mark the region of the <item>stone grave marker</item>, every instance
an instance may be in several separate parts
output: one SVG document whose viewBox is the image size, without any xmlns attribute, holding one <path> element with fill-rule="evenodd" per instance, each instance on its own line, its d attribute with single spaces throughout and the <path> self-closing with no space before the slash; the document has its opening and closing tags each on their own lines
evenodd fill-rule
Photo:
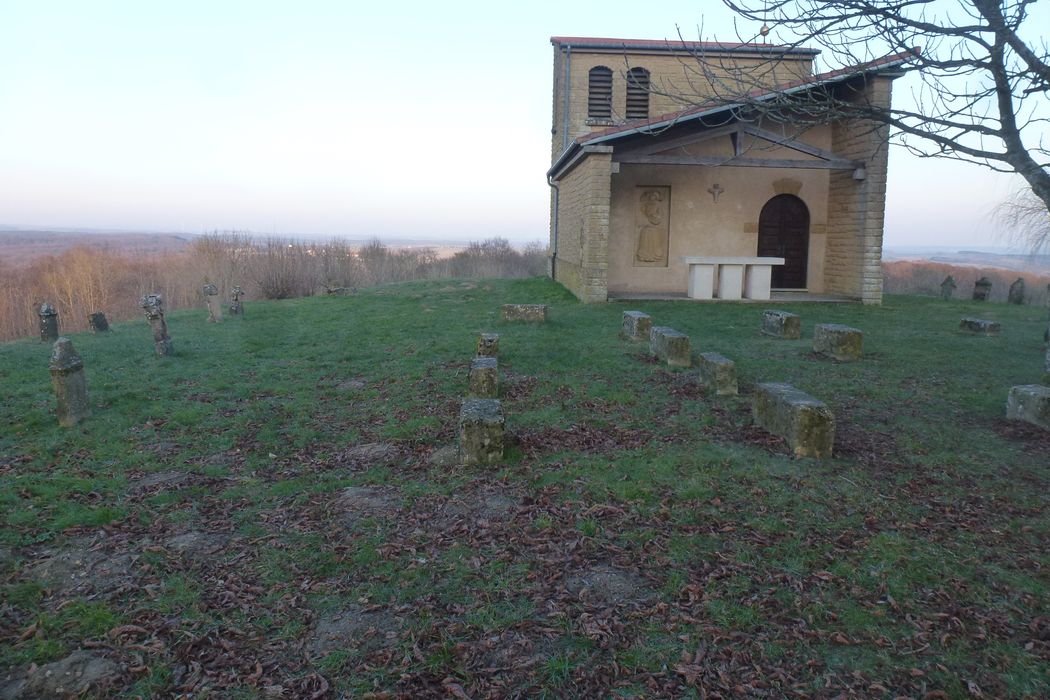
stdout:
<svg viewBox="0 0 1050 700">
<path fill-rule="evenodd" d="M 1011 285 L 1008 292 L 1008 304 L 1021 305 L 1024 305 L 1025 289 L 1025 280 L 1019 276 Z"/>
<path fill-rule="evenodd" d="M 480 465 L 495 464 L 503 459 L 505 420 L 500 400 L 493 399 L 467 398 L 462 404 L 459 419 L 459 431 L 460 459 L 464 465 Z"/>
<path fill-rule="evenodd" d="M 494 357 L 476 357 L 471 364 L 469 379 L 469 396 L 473 398 L 484 398 L 493 399 L 498 398 L 499 389 L 498 368 L 498 360 Z"/>
<path fill-rule="evenodd" d="M 57 401 L 57 413 L 61 427 L 71 427 L 90 416 L 91 410 L 87 392 L 83 361 L 69 339 L 60 337 L 54 344 L 50 362 L 50 370 L 53 388 Z"/>
<path fill-rule="evenodd" d="M 828 356 L 840 361 L 852 361 L 860 359 L 862 353 L 863 335 L 861 330 L 840 324 L 830 323 L 826 324 L 818 324 L 814 327 L 813 352 Z"/>
<path fill-rule="evenodd" d="M 699 376 L 702 384 L 713 389 L 716 395 L 738 395 L 738 385 L 735 367 L 735 363 L 722 355 L 714 352 L 693 354 L 693 364 L 698 367 Z"/>
<path fill-rule="evenodd" d="M 244 312 L 243 306 L 241 298 L 244 294 L 242 288 L 238 286 L 234 286 L 232 290 L 232 302 L 229 308 L 229 312 L 231 316 L 242 316 L 243 318 Z"/>
<path fill-rule="evenodd" d="M 942 300 L 950 300 L 952 297 L 957 286 L 954 276 L 948 275 L 940 286 Z"/>
<path fill-rule="evenodd" d="M 108 332 L 110 329 L 107 318 L 103 312 L 99 311 L 89 315 L 89 326 L 93 333 L 97 333 Z"/>
<path fill-rule="evenodd" d="M 649 315 L 639 311 L 624 311 L 623 316 L 622 325 L 620 334 L 623 339 L 634 341 L 644 341 L 649 339 L 652 326 L 652 321 Z"/>
<path fill-rule="evenodd" d="M 687 367 L 691 366 L 691 342 L 689 336 L 669 327 L 655 326 L 650 329 L 650 353 L 661 360 L 666 361 L 668 365 Z"/>
<path fill-rule="evenodd" d="M 1050 387 L 1032 384 L 1034 385 L 1021 385 L 1012 387 L 1008 397 L 1006 409 L 1006 416 L 1008 420 L 1023 421 L 1039 427 L 1045 430 L 1050 430 Z"/>
<path fill-rule="evenodd" d="M 986 301 L 990 294 L 992 286 L 992 282 L 986 277 L 983 276 L 975 282 L 972 299 L 978 301 Z"/>
<path fill-rule="evenodd" d="M 59 337 L 59 325 L 58 314 L 54 307 L 48 302 L 43 302 L 38 310 L 39 328 L 41 341 L 51 343 L 55 342 Z"/>
<path fill-rule="evenodd" d="M 546 322 L 549 310 L 549 306 L 545 304 L 505 304 L 501 306 L 501 317 L 503 320 L 536 322 Z"/>
<path fill-rule="evenodd" d="M 996 336 L 1000 334 L 1001 330 L 1001 324 L 997 321 L 969 317 L 961 318 L 959 327 L 960 331 L 972 334 L 990 336 Z"/>
<path fill-rule="evenodd" d="M 218 295 L 218 288 L 213 284 L 208 283 L 202 287 L 202 291 L 205 297 L 207 309 L 209 313 L 208 318 L 208 322 L 213 323 L 220 323 L 223 319 L 221 305 L 221 301 Z"/>
<path fill-rule="evenodd" d="M 831 410 L 822 402 L 786 383 L 761 383 L 755 385 L 752 408 L 753 420 L 757 426 L 786 439 L 795 455 L 822 458 L 831 456 L 834 442 L 835 422 Z"/>
<path fill-rule="evenodd" d="M 775 310 L 764 310 L 762 321 L 762 333 L 776 337 L 787 339 L 799 339 L 801 335 L 801 320 L 799 315 L 785 311 Z"/>
<path fill-rule="evenodd" d="M 480 333 L 477 344 L 477 356 L 482 357 L 497 357 L 499 353 L 499 335 L 494 333 Z"/>
<path fill-rule="evenodd" d="M 156 354 L 162 356 L 168 356 L 173 354 L 173 345 L 168 332 L 166 321 L 164 317 L 163 302 L 161 295 L 157 294 L 147 294 L 141 298 L 140 305 L 144 310 L 146 318 L 150 324 L 153 333 Z"/>
</svg>

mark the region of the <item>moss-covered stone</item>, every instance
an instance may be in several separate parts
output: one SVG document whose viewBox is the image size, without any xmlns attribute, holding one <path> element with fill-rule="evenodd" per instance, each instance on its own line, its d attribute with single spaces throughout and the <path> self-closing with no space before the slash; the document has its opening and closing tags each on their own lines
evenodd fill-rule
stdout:
<svg viewBox="0 0 1050 700">
<path fill-rule="evenodd" d="M 464 465 L 483 465 L 499 463 L 503 456 L 505 421 L 500 401 L 496 399 L 486 399 L 472 398 L 464 401 L 461 407 L 459 419 L 459 433 L 460 459 Z"/>
<path fill-rule="evenodd" d="M 499 343 L 500 335 L 493 333 L 480 333 L 477 344 L 477 356 L 482 357 L 497 357 L 499 353 Z"/>
<path fill-rule="evenodd" d="M 621 337 L 627 340 L 636 341 L 645 341 L 649 339 L 652 326 L 652 321 L 649 315 L 639 311 L 624 311 L 621 332 Z"/>
<path fill-rule="evenodd" d="M 689 336 L 672 328 L 660 326 L 651 328 L 650 335 L 650 350 L 651 354 L 662 360 L 666 361 L 668 365 L 687 367 L 691 366 L 691 342 Z"/>
<path fill-rule="evenodd" d="M 549 310 L 549 306 L 544 304 L 505 304 L 501 306 L 501 316 L 503 320 L 516 321 L 541 322 L 546 322 Z"/>
<path fill-rule="evenodd" d="M 813 349 L 816 353 L 832 357 L 840 361 L 856 361 L 862 356 L 863 334 L 861 330 L 844 325 L 828 323 L 814 326 Z"/>
<path fill-rule="evenodd" d="M 494 357 L 477 357 L 472 361 L 469 378 L 469 396 L 476 398 L 498 398 L 499 391 L 498 368 L 498 360 Z"/>
<path fill-rule="evenodd" d="M 831 456 L 834 444 L 835 426 L 834 415 L 826 404 L 786 383 L 759 383 L 755 387 L 752 410 L 754 422 L 757 426 L 786 439 L 794 455 L 822 458 Z"/>
<path fill-rule="evenodd" d="M 90 416 L 91 410 L 87 392 L 83 361 L 74 348 L 72 342 L 66 338 L 60 338 L 54 343 L 50 364 L 53 388 L 57 402 L 56 410 L 60 426 L 71 427 Z"/>
<path fill-rule="evenodd" d="M 968 317 L 961 319 L 959 327 L 960 331 L 972 334 L 990 336 L 995 336 L 1000 334 L 1001 330 L 1001 324 L 997 321 Z"/>
<path fill-rule="evenodd" d="M 735 395 L 739 392 L 734 362 L 718 353 L 708 352 L 706 353 L 694 353 L 693 358 L 693 364 L 697 367 L 701 383 L 705 386 L 713 389 L 716 395 Z"/>
<path fill-rule="evenodd" d="M 1006 409 L 1006 416 L 1008 420 L 1024 421 L 1041 428 L 1050 431 L 1050 386 L 1034 385 L 1021 385 L 1012 387 L 1008 397 Z"/>
<path fill-rule="evenodd" d="M 767 310 L 763 312 L 762 325 L 762 332 L 765 334 L 786 339 L 799 339 L 801 335 L 801 318 L 796 314 L 779 310 Z"/>
</svg>

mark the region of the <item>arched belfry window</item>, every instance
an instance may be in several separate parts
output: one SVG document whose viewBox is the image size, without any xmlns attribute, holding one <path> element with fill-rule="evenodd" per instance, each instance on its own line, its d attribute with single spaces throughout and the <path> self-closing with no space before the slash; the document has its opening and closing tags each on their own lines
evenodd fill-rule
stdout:
<svg viewBox="0 0 1050 700">
<path fill-rule="evenodd" d="M 588 94 L 588 118 L 612 119 L 612 70 L 604 66 L 596 66 L 589 71 Z"/>
<path fill-rule="evenodd" d="M 627 120 L 638 119 L 647 119 L 649 115 L 650 72 L 643 68 L 637 67 L 629 70 L 627 74 L 626 109 L 626 116 Z"/>
</svg>

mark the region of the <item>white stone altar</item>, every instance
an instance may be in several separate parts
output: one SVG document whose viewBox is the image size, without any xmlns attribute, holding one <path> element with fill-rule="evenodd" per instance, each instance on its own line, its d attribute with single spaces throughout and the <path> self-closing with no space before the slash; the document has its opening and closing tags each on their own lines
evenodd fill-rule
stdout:
<svg viewBox="0 0 1050 700">
<path fill-rule="evenodd" d="M 690 256 L 680 259 L 689 266 L 687 294 L 690 298 L 734 300 L 745 299 L 770 299 L 772 265 L 784 265 L 786 259 L 775 257 L 716 257 Z"/>
</svg>

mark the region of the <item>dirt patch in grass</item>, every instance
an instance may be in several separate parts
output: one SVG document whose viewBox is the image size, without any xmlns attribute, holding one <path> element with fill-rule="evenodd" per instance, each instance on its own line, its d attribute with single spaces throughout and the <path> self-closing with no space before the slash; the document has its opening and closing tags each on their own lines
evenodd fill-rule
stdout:
<svg viewBox="0 0 1050 700">
<path fill-rule="evenodd" d="M 325 656 L 333 652 L 349 650 L 371 650 L 396 643 L 398 630 L 401 626 L 400 620 L 390 611 L 378 606 L 366 607 L 351 605 L 338 612 L 320 617 L 305 642 L 305 650 L 310 657 L 317 658 Z"/>
<path fill-rule="evenodd" d="M 582 601 L 598 600 L 612 605 L 645 601 L 653 596 L 652 590 L 648 587 L 645 579 L 638 574 L 608 565 L 601 564 L 582 571 L 572 573 L 564 579 L 564 584 L 567 591 Z"/>
<path fill-rule="evenodd" d="M 505 401 L 520 401 L 528 398 L 533 392 L 538 384 L 538 378 L 533 376 L 523 375 L 509 372 L 505 372 L 501 378 L 501 399 Z"/>
<path fill-rule="evenodd" d="M 71 541 L 63 549 L 46 552 L 43 558 L 28 570 L 29 577 L 56 595 L 102 595 L 111 594 L 122 588 L 130 585 L 134 576 L 132 568 L 138 556 L 126 551 L 111 554 L 100 550 L 95 543 L 85 538 Z"/>
<path fill-rule="evenodd" d="M 371 466 L 389 462 L 396 458 L 398 454 L 397 447 L 389 443 L 368 443 L 351 447 L 340 454 L 340 461 L 362 466 Z"/>
<path fill-rule="evenodd" d="M 380 518 L 396 516 L 398 511 L 398 502 L 395 494 L 391 489 L 382 487 L 348 487 L 339 492 L 338 496 L 332 504 L 332 510 L 340 521 L 348 525 L 352 525 L 362 519 L 373 517 Z"/>
<path fill-rule="evenodd" d="M 174 470 L 148 473 L 133 480 L 129 486 L 128 493 L 133 496 L 140 496 L 184 486 L 189 485 L 193 475 L 189 472 Z"/>
<path fill-rule="evenodd" d="M 644 447 L 652 442 L 654 438 L 652 433 L 646 430 L 615 427 L 598 427 L 585 424 L 575 424 L 566 429 L 552 427 L 548 428 L 519 431 L 517 435 L 518 442 L 523 452 L 530 457 L 546 454 L 569 451 L 603 454 L 607 454 Z"/>
<path fill-rule="evenodd" d="M 992 429 L 1000 436 L 1009 440 L 1021 443 L 1026 451 L 1050 454 L 1050 432 L 1028 423 L 1019 421 L 1010 421 L 1003 419 L 998 419 L 992 422 Z"/>
<path fill-rule="evenodd" d="M 191 560 L 199 558 L 205 558 L 213 555 L 225 548 L 230 543 L 230 536 L 222 533 L 212 533 L 196 531 L 191 531 L 166 539 L 164 546 L 169 551 L 180 554 Z"/>
<path fill-rule="evenodd" d="M 97 653 L 85 651 L 77 651 L 63 659 L 37 667 L 31 667 L 14 672 L 0 679 L 0 700 L 26 700 L 42 698 L 109 697 L 107 691 L 115 682 L 121 673 L 120 666 L 115 662 Z"/>
</svg>

